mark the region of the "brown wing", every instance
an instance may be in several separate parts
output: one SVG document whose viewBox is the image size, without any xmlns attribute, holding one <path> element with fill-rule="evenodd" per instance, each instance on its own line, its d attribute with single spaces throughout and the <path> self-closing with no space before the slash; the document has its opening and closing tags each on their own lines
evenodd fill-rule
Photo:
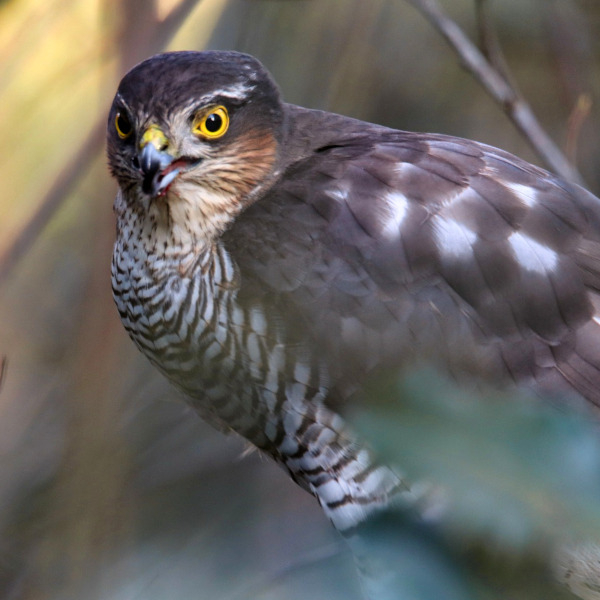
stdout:
<svg viewBox="0 0 600 600">
<path fill-rule="evenodd" d="M 512 381 L 551 393 L 574 391 L 600 405 L 600 317 L 598 293 L 600 286 L 600 202 L 589 193 L 500 150 L 458 138 L 398 132 L 364 124 L 359 134 L 337 135 L 290 166 L 271 192 L 244 212 L 224 239 L 241 269 L 243 291 L 270 299 L 276 312 L 300 327 L 337 373 L 362 372 L 381 365 L 407 366 L 417 360 L 432 361 L 458 376 L 476 376 L 498 384 Z"/>
</svg>

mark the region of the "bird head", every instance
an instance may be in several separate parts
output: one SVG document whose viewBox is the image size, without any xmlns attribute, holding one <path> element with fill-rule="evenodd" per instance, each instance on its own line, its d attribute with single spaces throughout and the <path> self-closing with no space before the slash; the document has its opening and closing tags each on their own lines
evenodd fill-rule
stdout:
<svg viewBox="0 0 600 600">
<path fill-rule="evenodd" d="M 134 67 L 121 81 L 109 113 L 107 147 L 109 166 L 120 187 L 123 210 L 134 210 L 138 217 L 151 219 L 154 227 L 179 228 L 204 237 L 218 235 L 238 212 L 274 177 L 283 133 L 283 107 L 277 87 L 264 67 L 253 57 L 235 52 L 174 52 L 154 56 Z"/>
</svg>

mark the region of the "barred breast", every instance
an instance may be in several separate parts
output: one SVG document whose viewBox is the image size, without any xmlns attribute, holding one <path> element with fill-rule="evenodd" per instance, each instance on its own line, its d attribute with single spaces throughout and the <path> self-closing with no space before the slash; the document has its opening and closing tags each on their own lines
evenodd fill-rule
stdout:
<svg viewBox="0 0 600 600">
<path fill-rule="evenodd" d="M 170 247 L 161 254 L 148 252 L 136 241 L 142 237 L 123 233 L 116 242 L 112 262 L 112 283 L 114 297 L 123 325 L 137 346 L 150 360 L 187 398 L 204 419 L 223 430 L 235 431 L 269 454 L 285 467 L 296 482 L 316 496 L 334 525 L 341 531 L 355 526 L 373 511 L 386 507 L 397 498 L 403 502 L 414 502 L 413 494 L 401 477 L 391 469 L 376 462 L 369 448 L 358 439 L 341 417 L 328 407 L 329 377 L 326 365 L 316 359 L 307 346 L 286 343 L 284 321 L 275 314 L 268 314 L 262 304 L 241 302 L 239 272 L 225 248 L 219 244 L 199 252 L 190 247 Z"/>
</svg>

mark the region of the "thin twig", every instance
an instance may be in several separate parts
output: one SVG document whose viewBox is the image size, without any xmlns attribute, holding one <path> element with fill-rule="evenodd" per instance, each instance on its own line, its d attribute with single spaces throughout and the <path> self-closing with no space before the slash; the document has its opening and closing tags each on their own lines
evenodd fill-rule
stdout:
<svg viewBox="0 0 600 600">
<path fill-rule="evenodd" d="M 511 73 L 501 48 L 493 23 L 490 13 L 490 0 L 475 0 L 475 11 L 479 40 L 479 48 L 492 67 L 496 70 L 512 88 L 519 97 L 522 96 L 514 79 Z"/>
<path fill-rule="evenodd" d="M 4 356 L 0 356 L 0 393 L 1 391 L 4 383 L 8 361 L 7 357 L 3 355 Z"/>
<path fill-rule="evenodd" d="M 4 283 L 16 265 L 32 246 L 44 228 L 63 203 L 79 180 L 86 172 L 92 160 L 98 153 L 103 145 L 105 126 L 105 118 L 98 119 L 92 131 L 78 149 L 74 156 L 61 171 L 31 217 L 25 224 L 5 251 L 0 256 L 0 286 Z"/>
<path fill-rule="evenodd" d="M 436 0 L 406 0 L 411 4 L 429 20 L 457 53 L 463 65 L 481 84 L 488 93 L 498 102 L 548 167 L 563 178 L 583 185 L 582 177 L 540 125 L 527 102 L 521 98 L 507 81 L 490 63 L 453 20 L 444 13 Z"/>
<path fill-rule="evenodd" d="M 165 48 L 170 40 L 180 27 L 187 17 L 195 7 L 199 0 L 182 0 L 179 4 L 173 7 L 171 10 L 159 24 L 158 31 L 159 32 L 158 45 Z"/>
<path fill-rule="evenodd" d="M 566 154 L 572 162 L 575 162 L 577 154 L 577 147 L 580 133 L 582 129 L 583 125 L 590 115 L 592 106 L 592 101 L 590 93 L 582 93 L 578 98 L 576 103 L 569 117 L 568 122 L 565 150 Z"/>
</svg>

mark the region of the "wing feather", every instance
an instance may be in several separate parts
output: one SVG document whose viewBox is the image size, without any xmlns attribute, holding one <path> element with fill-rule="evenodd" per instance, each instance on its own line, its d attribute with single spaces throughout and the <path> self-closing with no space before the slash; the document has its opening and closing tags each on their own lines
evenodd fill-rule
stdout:
<svg viewBox="0 0 600 600">
<path fill-rule="evenodd" d="M 303 334 L 323 359 L 338 365 L 333 370 L 343 377 L 345 363 L 364 372 L 377 365 L 406 367 L 418 360 L 432 361 L 457 376 L 480 377 L 496 384 L 514 382 L 542 390 L 575 392 L 600 405 L 600 318 L 595 322 L 595 295 L 600 289 L 600 203 L 593 195 L 509 154 L 481 144 L 452 137 L 398 132 L 372 126 L 360 135 L 338 136 L 331 145 L 297 159 L 268 194 L 247 209 L 224 238 L 246 281 L 260 282 L 254 293 L 270 294 L 274 308 L 303 327 Z"/>
</svg>

